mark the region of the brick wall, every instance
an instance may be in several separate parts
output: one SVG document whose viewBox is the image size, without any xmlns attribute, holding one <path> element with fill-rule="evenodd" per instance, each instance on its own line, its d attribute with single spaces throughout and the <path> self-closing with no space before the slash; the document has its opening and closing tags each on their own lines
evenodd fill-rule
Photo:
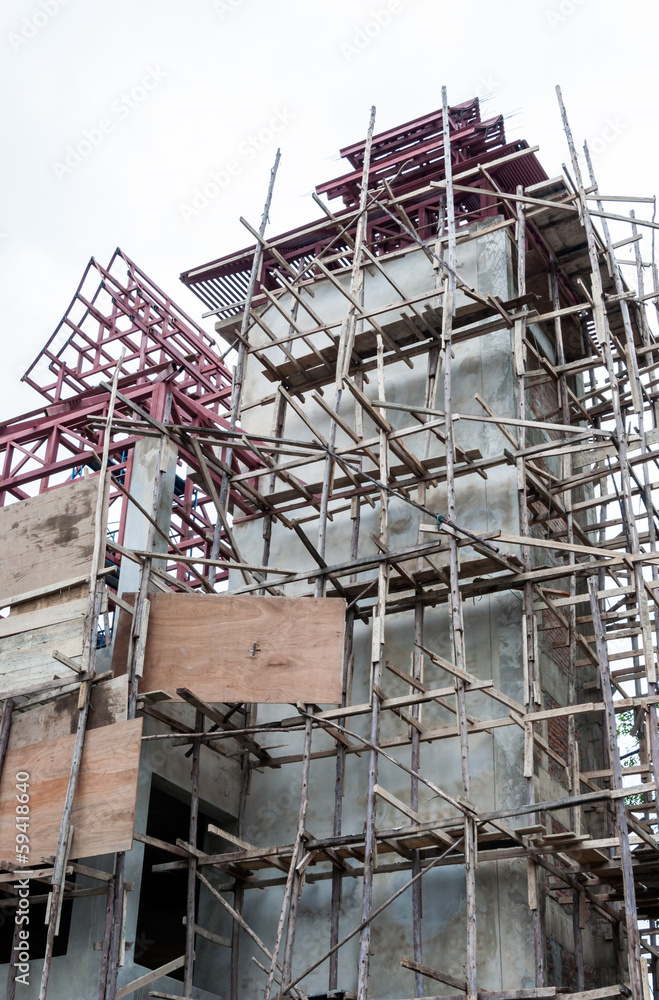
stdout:
<svg viewBox="0 0 659 1000">
<path fill-rule="evenodd" d="M 550 747 L 567 762 L 568 748 L 568 720 L 565 716 L 547 720 L 547 741 Z M 568 787 L 567 777 L 564 768 L 548 756 L 548 773 L 564 787 Z M 549 693 L 544 692 L 545 709 L 553 709 L 559 707 L 558 703 Z"/>
<path fill-rule="evenodd" d="M 546 940 L 546 985 L 567 988 L 573 991 L 577 991 L 576 972 L 576 965 L 574 955 L 565 950 L 555 939 L 551 938 Z M 586 990 L 594 989 L 598 986 L 596 971 L 591 967 L 584 964 L 584 985 Z"/>
</svg>

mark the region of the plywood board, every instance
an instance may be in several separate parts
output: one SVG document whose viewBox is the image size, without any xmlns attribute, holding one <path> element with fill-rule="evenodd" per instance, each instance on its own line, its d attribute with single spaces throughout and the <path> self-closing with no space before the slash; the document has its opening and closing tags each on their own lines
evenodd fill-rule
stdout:
<svg viewBox="0 0 659 1000">
<path fill-rule="evenodd" d="M 14 710 L 11 725 L 9 745 L 10 750 L 73 734 L 76 730 L 77 721 L 78 689 L 60 697 L 54 697 L 46 703 L 24 711 Z M 124 676 L 93 684 L 90 710 L 87 727 L 88 731 L 127 720 L 128 678 Z"/>
<path fill-rule="evenodd" d="M 341 699 L 345 604 L 341 599 L 172 594 L 149 594 L 151 603 L 144 668 L 140 691 L 164 690 L 176 699 L 176 688 L 188 688 L 204 701 L 219 703 L 293 703 L 338 704 Z M 114 671 L 125 670 L 130 621 L 125 611 L 120 617 L 115 646 Z"/>
<path fill-rule="evenodd" d="M 94 523 L 98 486 L 96 478 L 76 480 L 41 495 L 0 508 L 0 551 L 3 555 L 0 570 L 0 608 L 10 604 L 21 595 L 86 574 L 90 571 L 94 540 Z"/>
<path fill-rule="evenodd" d="M 80 774 L 72 814 L 74 834 L 70 858 L 81 858 L 129 850 L 132 846 L 142 727 L 142 719 L 137 719 L 101 727 L 86 734 Z M 15 862 L 16 826 L 16 773 L 29 772 L 29 832 L 30 860 L 32 864 L 40 863 L 42 857 L 55 855 L 76 736 L 68 735 L 8 751 L 0 787 L 0 859 Z"/>
</svg>

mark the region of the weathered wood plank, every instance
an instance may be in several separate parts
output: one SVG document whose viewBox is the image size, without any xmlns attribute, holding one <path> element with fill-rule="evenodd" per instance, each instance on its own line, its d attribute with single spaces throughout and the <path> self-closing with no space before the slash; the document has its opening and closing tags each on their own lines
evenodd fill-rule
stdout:
<svg viewBox="0 0 659 1000">
<path fill-rule="evenodd" d="M 72 621 L 62 623 L 50 629 L 42 629 L 0 639 L 0 673 L 3 689 L 13 694 L 56 678 L 64 678 L 68 675 L 74 681 L 76 674 L 53 657 L 55 649 L 74 663 L 82 654 L 84 623 Z"/>
<path fill-rule="evenodd" d="M 49 587 L 89 572 L 94 545 L 94 518 L 98 485 L 95 479 L 81 479 L 33 498 L 15 503 L 0 509 L 0 550 L 2 554 L 2 568 L 0 572 L 0 606 L 11 604 L 13 598 L 39 588 Z"/>
<path fill-rule="evenodd" d="M 166 976 L 171 972 L 175 971 L 182 967 L 184 963 L 184 955 L 182 957 L 169 962 L 159 968 L 140 977 L 129 984 L 116 991 L 116 1000 L 134 994 L 137 990 Z"/>
<path fill-rule="evenodd" d="M 11 613 L 21 613 L 27 610 L 31 611 L 52 604 L 62 603 L 78 598 L 82 592 L 89 592 L 89 573 L 69 578 L 54 583 L 12 596 Z"/>
<path fill-rule="evenodd" d="M 163 690 L 179 701 L 176 689 L 185 687 L 208 703 L 295 703 L 334 704 L 340 702 L 345 618 L 345 603 L 338 599 L 172 594 L 150 594 L 151 608 L 140 691 Z M 113 665 L 115 675 L 125 669 L 130 624 L 128 615 L 121 611 L 115 646 Z"/>
<path fill-rule="evenodd" d="M 12 613 L 0 621 L 0 673 L 4 690 L 22 689 L 33 684 L 67 674 L 67 669 L 53 657 L 55 650 L 72 660 L 81 656 L 85 627 L 85 621 L 89 608 L 88 596 L 64 602 L 52 599 L 62 596 L 58 594 L 21 606 L 20 613 Z M 107 599 L 104 595 L 102 610 L 107 608 Z"/>
<path fill-rule="evenodd" d="M 83 619 L 87 613 L 89 606 L 88 594 L 81 598 L 61 603 L 54 603 L 32 610 L 24 610 L 19 614 L 12 613 L 7 617 L 0 620 L 0 649 L 2 649 L 2 640 L 7 637 L 16 635 L 29 630 L 44 629 L 58 624 L 62 622 Z"/>
<path fill-rule="evenodd" d="M 0 638 L 0 675 L 2 679 L 3 688 L 11 689 L 21 687 L 66 674 L 68 670 L 53 658 L 53 651 L 57 650 L 70 658 L 80 657 L 82 651 L 84 632 L 84 619 L 80 618 L 61 622 L 47 628 L 31 630 Z"/>
<path fill-rule="evenodd" d="M 80 775 L 72 812 L 74 834 L 70 858 L 75 859 L 131 849 L 132 845 L 142 727 L 140 719 L 100 727 L 90 732 L 85 742 Z M 36 863 L 55 854 L 76 736 L 68 735 L 8 751 L 0 791 L 0 858 L 14 860 L 16 851 L 16 773 L 29 772 L 29 830 L 30 862 Z"/>
</svg>

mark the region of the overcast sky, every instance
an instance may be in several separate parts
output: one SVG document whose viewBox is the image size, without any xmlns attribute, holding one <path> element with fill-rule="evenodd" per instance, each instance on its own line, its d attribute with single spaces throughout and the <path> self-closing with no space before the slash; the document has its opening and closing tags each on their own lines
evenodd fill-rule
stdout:
<svg viewBox="0 0 659 1000">
<path fill-rule="evenodd" d="M 541 145 L 540 158 L 551 176 L 568 157 L 554 90 L 560 82 L 577 141 L 591 140 L 601 190 L 608 194 L 651 195 L 657 191 L 656 68 L 652 52 L 657 38 L 658 4 L 649 0 L 507 0 L 503 5 L 477 0 L 446 4 L 440 0 L 73 0 L 3 0 L 0 16 L 2 57 L 2 208 L 0 212 L 0 289 L 3 360 L 0 378 L 0 419 L 40 406 L 41 398 L 18 380 L 58 324 L 91 255 L 105 263 L 118 245 L 198 321 L 203 305 L 177 280 L 180 272 L 249 244 L 249 237 L 239 221 L 241 214 L 258 226 L 277 143 L 281 144 L 282 160 L 271 215 L 271 236 L 318 216 L 309 194 L 316 184 L 344 172 L 337 149 L 364 137 L 371 104 L 377 105 L 377 132 L 437 109 L 445 83 L 451 105 L 481 95 L 485 114 L 505 113 L 509 136 Z M 197 192 L 232 161 L 234 177 L 204 205 Z"/>
</svg>

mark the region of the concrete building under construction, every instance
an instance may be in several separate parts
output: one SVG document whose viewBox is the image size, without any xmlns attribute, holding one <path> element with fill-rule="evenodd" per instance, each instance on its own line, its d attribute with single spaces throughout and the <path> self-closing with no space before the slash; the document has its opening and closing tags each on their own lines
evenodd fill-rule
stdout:
<svg viewBox="0 0 659 1000">
<path fill-rule="evenodd" d="M 266 230 L 279 162 L 277 153 L 260 227 L 248 225 L 251 246 L 182 273 L 215 328 L 211 337 L 119 249 L 106 268 L 92 258 L 60 325 L 24 377 L 46 406 L 1 424 L 0 813 L 0 949 L 8 997 L 59 1000 L 300 998 L 542 1000 L 564 993 L 582 1000 L 658 1000 L 659 899 L 657 669 L 659 574 L 657 327 L 659 282 L 650 249 L 657 223 L 636 217 L 638 199 L 600 194 L 588 150 L 578 154 L 559 91 L 570 159 L 562 175 L 549 178 L 533 145 L 506 139 L 503 116 L 482 120 L 478 99 L 450 107 L 444 91 L 442 109 L 380 134 L 373 110 L 365 139 L 341 150 L 347 173 L 316 188 L 314 222 L 274 238 Z"/>
</svg>

